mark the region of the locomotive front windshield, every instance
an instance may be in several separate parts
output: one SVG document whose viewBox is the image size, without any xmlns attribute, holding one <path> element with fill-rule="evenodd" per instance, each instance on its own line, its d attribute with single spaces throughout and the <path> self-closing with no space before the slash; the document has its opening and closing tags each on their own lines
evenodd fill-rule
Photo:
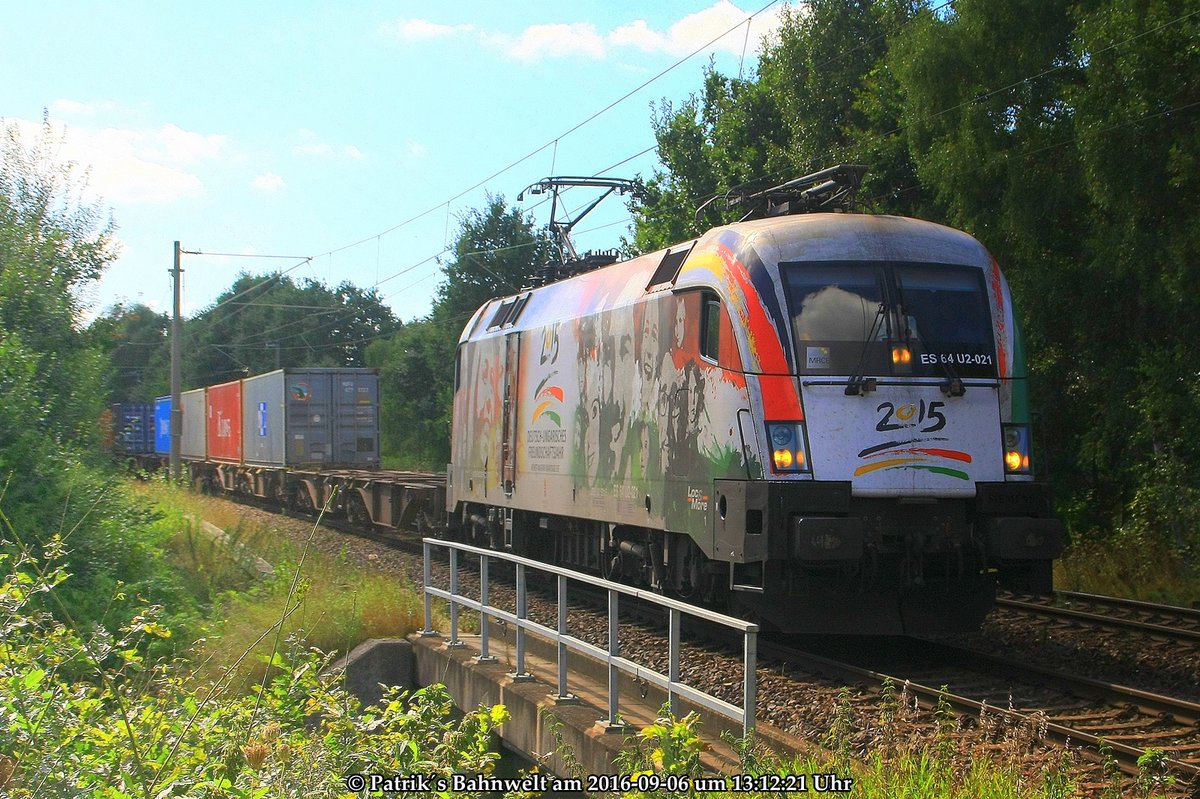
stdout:
<svg viewBox="0 0 1200 799">
<path fill-rule="evenodd" d="M 785 265 L 782 271 L 787 293 L 800 374 L 995 377 L 997 373 L 993 333 L 982 271 L 969 267 L 934 264 L 838 262 Z"/>
</svg>

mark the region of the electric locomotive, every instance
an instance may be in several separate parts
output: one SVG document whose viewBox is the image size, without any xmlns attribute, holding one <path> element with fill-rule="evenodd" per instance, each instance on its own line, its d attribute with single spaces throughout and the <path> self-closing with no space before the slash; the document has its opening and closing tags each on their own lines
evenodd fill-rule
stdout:
<svg viewBox="0 0 1200 799">
<path fill-rule="evenodd" d="M 1062 525 L 1052 514 L 1048 486 L 1033 477 L 1027 364 L 1008 286 L 994 258 L 967 233 L 915 219 L 844 212 L 809 212 L 862 175 L 842 166 L 763 193 L 759 217 L 710 230 L 692 241 L 488 302 L 468 322 L 457 346 L 447 507 L 454 529 L 470 540 L 726 607 L 784 631 L 886 634 L 957 631 L 976 627 L 990 609 L 997 586 L 1049 592 L 1051 563 L 1061 550 Z"/>
</svg>

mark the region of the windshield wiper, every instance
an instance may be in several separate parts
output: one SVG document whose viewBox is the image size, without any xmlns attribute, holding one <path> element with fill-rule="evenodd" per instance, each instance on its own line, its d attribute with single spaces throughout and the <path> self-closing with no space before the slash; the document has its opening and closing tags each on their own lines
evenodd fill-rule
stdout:
<svg viewBox="0 0 1200 799">
<path fill-rule="evenodd" d="M 947 379 L 938 386 L 947 397 L 956 397 L 965 395 L 965 386 L 950 360 L 951 356 L 947 353 L 943 360 L 940 342 L 929 342 L 940 351 L 935 354 L 935 360 L 941 368 Z M 900 321 L 902 325 L 904 345 L 911 353 L 912 349 L 912 331 L 903 297 L 903 287 L 902 280 L 897 275 L 896 290 L 899 299 Z M 926 342 L 923 336 L 919 336 L 924 351 Z"/>
<path fill-rule="evenodd" d="M 865 340 L 857 363 L 849 378 L 845 391 L 845 396 L 856 396 L 866 392 L 874 391 L 876 387 L 876 378 L 867 378 L 864 374 L 864 364 L 868 350 L 875 341 L 879 330 L 886 317 L 888 310 L 887 303 L 881 301 L 872 325 Z"/>
</svg>

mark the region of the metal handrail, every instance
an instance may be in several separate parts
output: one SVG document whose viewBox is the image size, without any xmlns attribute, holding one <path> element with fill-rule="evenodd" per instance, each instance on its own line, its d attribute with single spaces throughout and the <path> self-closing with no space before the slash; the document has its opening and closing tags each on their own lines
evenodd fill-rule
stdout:
<svg viewBox="0 0 1200 799">
<path fill-rule="evenodd" d="M 744 736 L 752 733 L 755 727 L 756 665 L 758 625 L 657 594 L 515 555 L 439 539 L 424 538 L 424 586 L 425 635 L 435 635 L 432 624 L 432 600 L 435 596 L 450 603 L 450 647 L 463 645 L 458 636 L 459 607 L 480 612 L 480 660 L 494 660 L 489 653 L 489 619 L 496 618 L 516 627 L 516 661 L 512 679 L 533 679 L 525 669 L 525 632 L 530 631 L 557 643 L 557 701 L 574 699 L 568 690 L 567 656 L 569 649 L 584 653 L 608 665 L 608 719 L 600 721 L 613 730 L 622 727 L 618 715 L 619 693 L 619 673 L 623 671 L 666 691 L 671 714 L 678 715 L 681 698 L 741 724 Z M 684 614 L 740 631 L 743 635 L 743 703 L 741 708 L 680 681 L 680 629 Z M 618 625 L 619 597 L 623 595 L 667 608 L 669 616 L 669 648 L 668 671 L 665 675 L 620 656 Z M 605 590 L 608 597 L 608 646 L 604 649 L 569 634 L 567 612 L 567 584 L 569 579 Z M 558 602 L 557 629 L 552 629 L 527 618 L 527 568 L 556 576 Z M 516 565 L 516 614 L 494 606 L 489 603 L 488 565 L 492 559 Z M 459 553 L 479 556 L 481 581 L 479 600 L 458 593 Z M 449 591 L 432 585 L 432 547 L 448 548 L 451 569 Z"/>
</svg>

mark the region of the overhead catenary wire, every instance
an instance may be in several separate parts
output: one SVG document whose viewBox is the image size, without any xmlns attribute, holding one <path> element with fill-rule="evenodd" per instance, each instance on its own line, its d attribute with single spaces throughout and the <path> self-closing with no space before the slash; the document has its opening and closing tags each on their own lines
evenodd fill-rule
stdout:
<svg viewBox="0 0 1200 799">
<path fill-rule="evenodd" d="M 998 93 L 1003 92 L 1044 76 L 1064 67 L 1067 64 L 1060 64 L 1032 75 L 1027 76 L 1020 80 L 992 90 L 983 95 L 979 95 L 956 105 L 942 109 L 924 118 L 926 120 L 933 118 L 942 114 L 949 113 L 958 108 L 972 102 L 978 102 L 994 95 Z M 597 112 L 566 132 L 529 155 L 535 154 L 551 144 L 556 145 L 561 137 L 568 135 L 604 113 L 620 102 L 636 93 L 655 80 L 695 55 L 700 50 L 697 50 L 674 65 L 660 73 L 650 80 L 644 83 L 618 100 Z M 427 257 L 416 263 L 402 269 L 381 280 L 377 279 L 376 284 L 371 288 L 377 288 L 387 282 L 403 275 L 408 274 L 420 267 L 438 259 L 451 249 L 447 247 L 437 254 Z M 1150 31 L 1143 31 L 1120 42 L 1115 43 L 1095 52 L 1098 54 L 1133 40 L 1149 34 L 1189 17 L 1199 12 L 1191 12 L 1161 25 Z M 447 207 L 447 214 L 449 214 L 449 208 L 451 203 L 468 192 L 482 185 L 493 178 L 522 162 L 527 159 L 523 158 L 516 161 L 468 189 L 456 195 L 452 198 L 443 202 Z M 356 242 L 330 251 L 325 254 L 331 257 L 333 253 L 338 252 L 368 241 L 372 238 L 378 239 L 384 235 L 406 224 L 411 220 L 408 220 L 379 233 Z M 638 153 L 625 159 L 609 169 L 614 168 L 647 153 L 651 152 L 657 149 L 657 144 L 641 151 Z M 826 65 L 837 59 L 868 45 L 870 42 L 864 42 L 856 47 L 841 53 L 825 62 Z M 869 141 L 876 141 L 881 138 L 891 135 L 902 130 L 904 126 L 902 126 L 877 135 Z M 940 10 L 952 5 L 952 0 L 950 0 L 930 10 L 935 14 Z M 431 274 L 420 278 L 409 286 L 425 281 L 437 273 L 431 273 Z M 761 13 L 775 3 L 770 3 L 755 14 Z M 533 246 L 533 243 L 522 245 L 516 245 L 515 248 Z M 1188 106 L 1178 109 L 1172 109 L 1167 112 L 1174 111 L 1185 110 Z M 611 223 L 608 225 L 604 225 L 599 227 L 610 227 L 618 223 Z M 490 252 L 493 250 L 486 250 L 484 251 L 479 251 L 475 254 Z M 1057 145 L 1049 145 L 1041 149 L 1045 149 Z M 883 33 L 872 41 L 882 38 Z M 511 248 L 497 248 L 497 251 Z M 294 268 L 301 266 L 306 262 L 302 262 Z M 443 203 L 439 203 L 435 208 L 439 208 Z M 400 289 L 401 292 L 406 289 Z M 736 25 L 732 30 L 736 29 Z M 1008 157 L 1007 153 L 1004 157 Z"/>
<path fill-rule="evenodd" d="M 421 219 L 445 205 L 447 210 L 447 240 L 450 207 L 453 202 L 484 185 L 548 148 L 553 146 L 556 160 L 558 143 L 640 92 L 745 24 L 748 38 L 751 21 L 777 4 L 781 0 L 770 0 L 758 10 L 677 60 L 661 71 L 574 125 L 564 132 L 449 198 L 388 228 L 345 245 L 334 248 L 317 256 L 306 256 L 291 268 L 280 274 L 287 274 L 305 264 L 312 264 L 316 258 L 327 257 L 332 271 L 332 255 L 358 246 L 374 239 L 378 242 L 382 237 Z M 378 243 L 377 248 L 377 270 L 375 288 L 449 252 L 449 242 L 440 253 L 380 280 L 378 276 Z M 620 162 L 619 165 L 655 149 L 651 147 Z M 254 257 L 249 254 L 219 253 L 227 257 Z M 187 251 L 194 255 L 218 255 L 196 251 Z M 228 298 L 207 310 L 214 310 L 232 298 Z M 245 291 L 250 292 L 259 286 L 254 286 Z"/>
<path fill-rule="evenodd" d="M 635 95 L 684 64 L 748 22 L 778 4 L 781 0 L 771 0 L 757 11 L 693 50 L 656 74 L 574 125 L 565 131 L 451 197 L 382 231 L 331 250 L 323 255 L 337 253 L 360 245 L 380 236 L 389 234 L 461 198 L 551 147 L 555 147 L 560 140 L 576 132 Z"/>
</svg>

